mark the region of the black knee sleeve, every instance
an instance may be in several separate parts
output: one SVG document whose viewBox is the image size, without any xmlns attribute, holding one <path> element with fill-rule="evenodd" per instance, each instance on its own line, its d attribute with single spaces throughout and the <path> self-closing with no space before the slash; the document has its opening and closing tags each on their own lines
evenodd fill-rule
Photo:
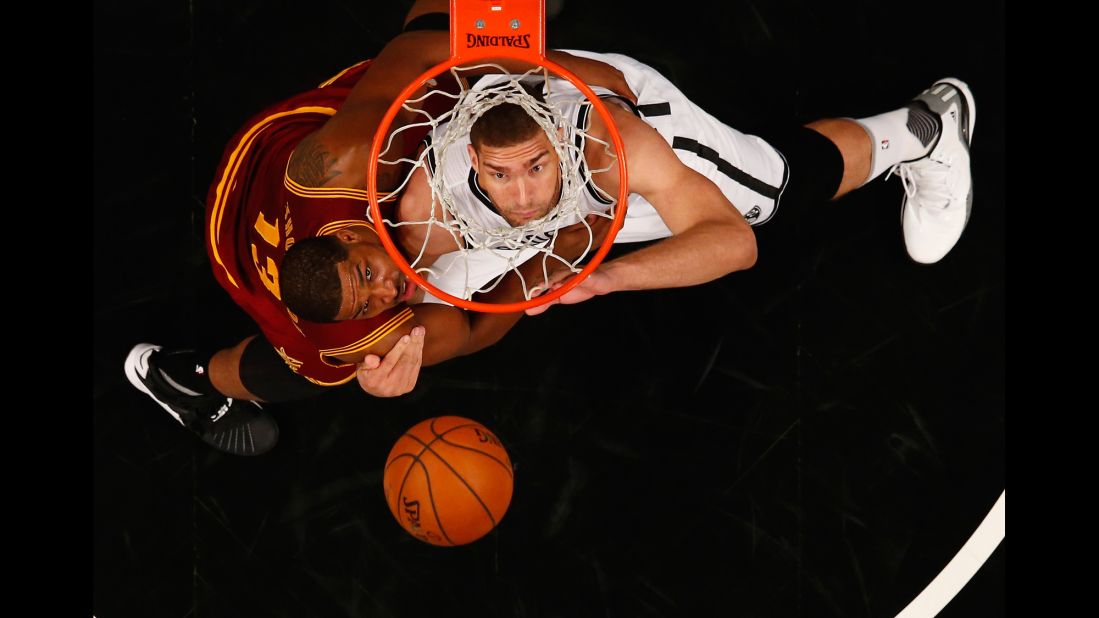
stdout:
<svg viewBox="0 0 1099 618">
<path fill-rule="evenodd" d="M 273 403 L 295 401 L 317 396 L 327 391 L 330 387 L 320 386 L 293 372 L 265 338 L 261 334 L 249 342 L 242 354 L 239 373 L 241 381 L 247 390 L 267 402 Z"/>
<path fill-rule="evenodd" d="M 765 133 L 760 135 L 785 157 L 788 166 L 789 178 L 774 217 L 764 226 L 769 228 L 773 222 L 802 217 L 810 207 L 829 201 L 837 191 L 842 180 L 844 168 L 842 155 L 838 147 L 830 140 L 814 130 L 804 127 L 784 128 L 774 133 Z"/>
</svg>

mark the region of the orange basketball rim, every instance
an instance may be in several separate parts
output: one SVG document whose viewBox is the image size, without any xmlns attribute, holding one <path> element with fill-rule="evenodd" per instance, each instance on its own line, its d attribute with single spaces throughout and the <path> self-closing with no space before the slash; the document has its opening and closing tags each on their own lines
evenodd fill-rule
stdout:
<svg viewBox="0 0 1099 618">
<path fill-rule="evenodd" d="M 565 294 L 595 270 L 609 251 L 624 220 L 628 198 L 627 168 L 624 145 L 610 112 L 597 94 L 575 74 L 545 57 L 545 0 L 450 0 L 450 58 L 420 75 L 399 94 L 384 116 L 373 139 L 368 171 L 368 187 L 369 207 L 373 224 L 385 249 L 403 272 L 420 286 L 442 300 L 465 309 L 484 312 L 505 313 L 518 312 L 550 302 Z M 407 100 L 435 77 L 452 68 L 493 58 L 514 58 L 539 66 L 571 82 L 590 102 L 608 128 L 611 140 L 617 152 L 617 169 L 620 179 L 616 211 L 608 234 L 584 268 L 556 289 L 522 302 L 504 303 L 487 303 L 460 298 L 434 286 L 416 271 L 394 243 L 381 213 L 377 179 L 379 158 L 393 122 Z"/>
</svg>

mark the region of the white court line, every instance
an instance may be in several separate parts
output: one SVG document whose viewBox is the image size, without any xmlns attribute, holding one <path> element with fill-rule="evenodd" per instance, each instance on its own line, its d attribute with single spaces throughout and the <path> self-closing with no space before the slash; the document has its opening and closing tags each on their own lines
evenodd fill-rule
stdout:
<svg viewBox="0 0 1099 618">
<path fill-rule="evenodd" d="M 955 556 L 925 589 L 905 608 L 895 618 L 929 618 L 937 615 L 969 581 L 999 545 L 1006 533 L 1006 488 L 995 504 L 975 531 Z"/>
</svg>

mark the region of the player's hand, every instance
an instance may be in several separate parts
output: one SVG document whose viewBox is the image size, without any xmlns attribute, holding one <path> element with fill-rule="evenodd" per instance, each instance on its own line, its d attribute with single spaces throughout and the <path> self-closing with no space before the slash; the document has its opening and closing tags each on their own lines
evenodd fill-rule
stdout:
<svg viewBox="0 0 1099 618">
<path fill-rule="evenodd" d="M 595 296 L 607 294 L 614 291 L 613 281 L 609 275 L 602 271 L 602 267 L 595 270 L 575 287 L 559 298 L 542 305 L 525 310 L 526 315 L 537 315 L 547 310 L 551 306 L 557 304 L 576 304 L 587 300 Z M 563 286 L 571 273 L 564 272 L 550 278 L 554 280 L 547 293 Z"/>
<path fill-rule="evenodd" d="M 554 253 L 568 260 L 574 260 L 580 257 L 587 251 L 595 251 L 602 243 L 611 228 L 613 220 L 606 217 L 593 214 L 588 214 L 584 221 L 573 224 L 558 231 L 554 245 Z"/>
<path fill-rule="evenodd" d="M 422 326 L 415 326 L 409 334 L 402 337 L 382 359 L 373 354 L 368 354 L 357 367 L 357 380 L 364 391 L 376 397 L 393 397 L 408 393 L 415 387 L 422 362 L 422 355 L 426 329 Z"/>
</svg>

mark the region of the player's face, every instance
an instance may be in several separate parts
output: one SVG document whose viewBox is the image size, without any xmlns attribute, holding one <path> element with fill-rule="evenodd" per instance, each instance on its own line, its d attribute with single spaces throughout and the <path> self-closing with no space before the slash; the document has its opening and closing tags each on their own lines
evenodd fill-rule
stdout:
<svg viewBox="0 0 1099 618">
<path fill-rule="evenodd" d="M 364 319 L 376 316 L 385 310 L 407 301 L 415 294 L 417 287 L 413 281 L 407 279 L 375 238 L 347 244 L 349 258 L 337 265 L 341 281 L 342 299 L 340 311 L 336 315 L 336 320 Z"/>
<path fill-rule="evenodd" d="M 477 150 L 470 148 L 471 159 L 477 171 L 479 184 L 485 190 L 500 214 L 511 226 L 519 226 L 546 215 L 559 199 L 560 187 L 558 157 L 547 136 L 540 130 L 535 137 L 515 145 L 500 147 L 483 145 Z"/>
</svg>

